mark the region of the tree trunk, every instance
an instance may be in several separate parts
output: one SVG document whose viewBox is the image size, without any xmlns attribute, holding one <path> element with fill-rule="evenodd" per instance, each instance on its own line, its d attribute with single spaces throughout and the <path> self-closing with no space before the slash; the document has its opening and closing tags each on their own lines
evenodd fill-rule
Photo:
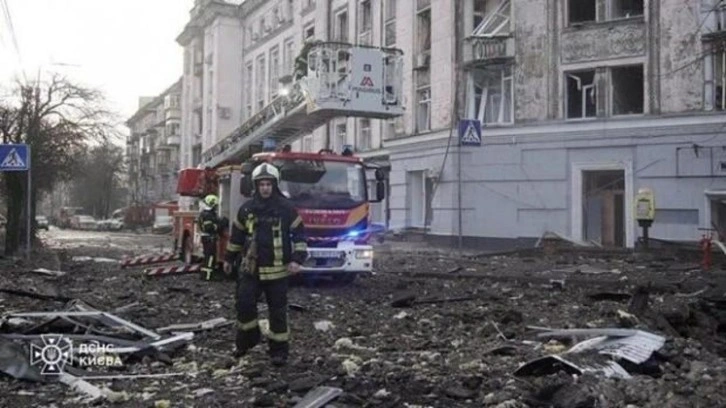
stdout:
<svg viewBox="0 0 726 408">
<path fill-rule="evenodd" d="M 8 208 L 7 218 L 5 255 L 10 256 L 15 255 L 19 248 L 21 233 L 24 228 L 22 228 L 22 211 L 24 202 L 23 197 L 23 187 L 22 176 L 25 173 L 6 173 L 6 188 L 8 195 L 7 210 Z"/>
</svg>

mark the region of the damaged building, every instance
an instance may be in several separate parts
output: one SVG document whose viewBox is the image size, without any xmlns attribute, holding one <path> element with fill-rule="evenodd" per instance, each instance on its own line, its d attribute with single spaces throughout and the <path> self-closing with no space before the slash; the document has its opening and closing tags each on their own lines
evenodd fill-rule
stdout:
<svg viewBox="0 0 726 408">
<path fill-rule="evenodd" d="M 391 158 L 391 225 L 418 230 L 433 238 L 462 236 L 464 241 L 480 247 L 509 246 L 514 242 L 533 241 L 549 230 L 579 241 L 591 241 L 604 246 L 633 247 L 639 235 L 632 202 L 640 187 L 653 189 L 657 209 L 650 236 L 670 240 L 696 241 L 702 236 L 699 227 L 726 227 L 724 200 L 726 196 L 726 139 L 724 135 L 724 25 L 726 10 L 718 1 L 568 0 L 472 0 L 416 2 L 412 25 L 417 36 L 414 49 L 406 53 L 410 67 L 410 101 L 405 134 L 383 143 Z M 480 142 L 458 147 L 459 120 L 477 120 L 481 125 Z"/>
<path fill-rule="evenodd" d="M 184 49 L 180 161 L 184 167 L 198 165 L 201 154 L 257 113 L 279 93 L 282 82 L 293 73 L 293 62 L 307 40 L 319 40 L 398 48 L 404 52 L 403 97 L 406 113 L 397 119 L 336 118 L 295 142 L 294 150 L 315 151 L 326 147 L 340 152 L 347 145 L 358 155 L 389 169 L 387 200 L 372 206 L 372 219 L 392 229 L 420 233 L 440 242 L 460 238 L 465 244 L 485 248 L 533 242 L 547 231 L 605 246 L 633 247 L 640 233 L 633 213 L 635 194 L 642 188 L 653 189 L 657 209 L 650 237 L 672 240 L 699 240 L 702 228 L 714 225 L 726 230 L 726 188 L 720 180 L 726 172 L 723 110 L 726 105 L 726 53 L 723 46 L 726 11 L 717 0 L 363 0 L 247 1 L 197 0 L 184 30 L 176 40 Z M 480 123 L 482 132 L 463 126 L 470 143 L 459 149 L 461 123 Z"/>
</svg>

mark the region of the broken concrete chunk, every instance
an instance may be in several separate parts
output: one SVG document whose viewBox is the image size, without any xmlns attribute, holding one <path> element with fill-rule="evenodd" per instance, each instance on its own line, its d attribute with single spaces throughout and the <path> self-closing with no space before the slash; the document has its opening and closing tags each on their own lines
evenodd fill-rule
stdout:
<svg viewBox="0 0 726 408">
<path fill-rule="evenodd" d="M 323 321 L 318 321 L 314 323 L 314 325 L 315 329 L 319 331 L 326 332 L 335 327 L 333 323 L 331 321 L 327 320 L 321 320 Z"/>
<path fill-rule="evenodd" d="M 293 408 L 320 408 L 324 406 L 329 402 L 335 399 L 343 393 L 342 389 L 333 387 L 321 386 L 310 391 L 301 401 L 296 404 Z"/>
</svg>

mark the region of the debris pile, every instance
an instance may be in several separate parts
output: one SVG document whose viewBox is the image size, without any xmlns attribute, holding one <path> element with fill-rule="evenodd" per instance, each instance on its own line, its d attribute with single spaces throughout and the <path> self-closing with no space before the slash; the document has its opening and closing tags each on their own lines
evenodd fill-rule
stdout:
<svg viewBox="0 0 726 408">
<path fill-rule="evenodd" d="M 101 345 L 113 343 L 124 366 L 86 368 L 67 364 L 68 384 L 74 378 L 93 386 L 82 396 L 104 398 L 118 406 L 195 406 L 360 407 L 589 407 L 726 406 L 722 390 L 726 387 L 724 334 L 726 311 L 721 271 L 702 272 L 693 261 L 663 253 L 656 256 L 602 252 L 597 248 L 578 246 L 549 255 L 525 251 L 513 254 L 455 256 L 450 253 L 418 252 L 395 253 L 377 259 L 376 274 L 347 285 L 320 283 L 316 286 L 291 286 L 290 295 L 291 358 L 286 368 L 271 367 L 265 341 L 240 360 L 232 358 L 235 328 L 234 287 L 227 282 L 201 282 L 196 275 L 173 275 L 154 280 L 118 264 L 73 260 L 73 256 L 120 259 L 125 253 L 113 246 L 67 249 L 60 265 L 44 266 L 63 275 L 6 268 L 0 274 L 0 307 L 4 314 L 0 332 L 0 364 L 16 353 L 30 353 L 32 341 L 39 347 L 42 334 L 64 334 L 74 343 L 96 338 Z M 24 364 L 4 365 L 5 378 L 0 378 L 8 392 L 0 395 L 0 406 L 51 405 L 77 398 L 79 394 L 60 381 L 15 380 L 41 368 L 26 357 Z M 267 310 L 259 303 L 260 322 L 264 329 Z"/>
</svg>

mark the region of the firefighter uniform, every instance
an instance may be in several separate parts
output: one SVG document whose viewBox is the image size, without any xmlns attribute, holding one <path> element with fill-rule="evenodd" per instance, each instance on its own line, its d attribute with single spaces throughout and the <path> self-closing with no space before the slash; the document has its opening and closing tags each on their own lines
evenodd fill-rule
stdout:
<svg viewBox="0 0 726 408">
<path fill-rule="evenodd" d="M 270 179 L 274 185 L 271 197 L 263 198 L 257 190 L 252 199 L 241 206 L 232 227 L 232 234 L 226 250 L 226 262 L 234 264 L 241 259 L 237 280 L 236 308 L 237 312 L 236 355 L 241 356 L 260 342 L 261 332 L 258 323 L 257 298 L 264 292 L 269 312 L 269 354 L 274 365 L 285 365 L 289 352 L 289 333 L 287 313 L 288 264 L 292 262 L 302 265 L 307 257 L 307 246 L 304 239 L 302 219 L 292 205 L 281 193 L 278 187 L 279 171 L 270 164 L 264 163 L 253 170 L 252 179 L 255 184 L 264 179 Z"/>
<path fill-rule="evenodd" d="M 220 227 L 220 221 L 217 214 L 217 208 L 218 200 L 215 195 L 207 195 L 204 200 L 204 205 L 198 217 L 198 225 L 200 232 L 203 249 L 204 259 L 204 263 L 202 267 L 202 278 L 206 280 L 211 280 L 215 278 L 215 272 L 217 268 L 217 261 L 216 257 L 217 251 L 217 244 Z"/>
</svg>

